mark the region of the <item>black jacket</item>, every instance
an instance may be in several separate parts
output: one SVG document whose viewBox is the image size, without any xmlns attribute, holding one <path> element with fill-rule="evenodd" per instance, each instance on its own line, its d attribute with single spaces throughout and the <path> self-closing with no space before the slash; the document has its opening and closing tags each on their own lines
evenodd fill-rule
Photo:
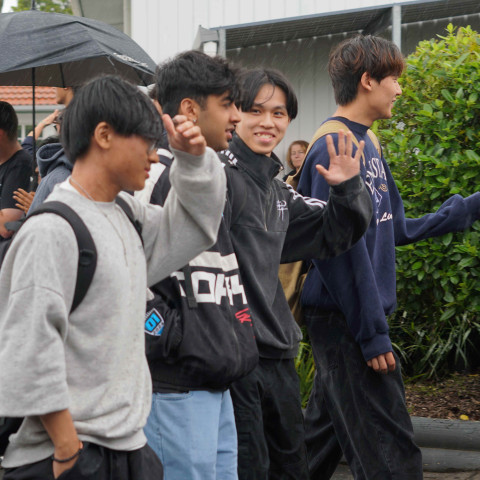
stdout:
<svg viewBox="0 0 480 480">
<path fill-rule="evenodd" d="M 146 353 L 152 377 L 154 391 L 191 390 L 223 390 L 236 380 L 250 372 L 258 362 L 258 352 L 253 334 L 252 320 L 225 218 L 231 218 L 228 201 L 220 227 L 217 242 L 214 246 L 194 259 L 184 269 L 172 273 L 170 277 L 160 282 L 151 289 L 156 297 L 147 303 L 146 334 Z M 170 188 L 169 175 L 171 160 L 159 157 L 165 168 L 155 185 L 149 202 L 162 205 Z"/>
<path fill-rule="evenodd" d="M 371 199 L 359 175 L 332 188 L 328 204 L 319 200 L 302 197 L 289 186 L 275 178 L 281 167 L 281 162 L 273 153 L 271 157 L 253 153 L 240 138 L 235 135 L 228 150 L 221 152 L 220 157 L 226 164 L 228 196 L 232 207 L 230 234 L 239 264 L 254 322 L 254 330 L 260 356 L 268 358 L 291 358 L 295 356 L 302 333 L 293 318 L 284 295 L 278 276 L 278 264 L 313 258 L 325 258 L 335 256 L 351 247 L 366 232 L 372 213 Z"/>
</svg>

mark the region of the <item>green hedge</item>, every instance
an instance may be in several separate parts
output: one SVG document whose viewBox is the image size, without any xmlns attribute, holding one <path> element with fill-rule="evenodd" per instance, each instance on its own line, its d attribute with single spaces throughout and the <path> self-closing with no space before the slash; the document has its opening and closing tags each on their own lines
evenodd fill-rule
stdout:
<svg viewBox="0 0 480 480">
<path fill-rule="evenodd" d="M 389 164 L 403 199 L 407 217 L 418 217 L 435 210 L 453 194 L 467 196 L 479 190 L 480 180 L 480 36 L 469 27 L 457 29 L 450 25 L 445 36 L 420 43 L 415 52 L 408 57 L 406 70 L 400 80 L 403 92 L 395 104 L 393 118 L 378 125 L 377 131 L 384 147 L 384 155 Z M 397 249 L 397 277 L 398 309 L 390 320 L 392 340 L 402 357 L 407 374 L 413 376 L 441 376 L 451 370 L 479 367 L 480 363 L 480 254 L 480 222 L 476 222 L 466 233 L 450 234 Z"/>
</svg>

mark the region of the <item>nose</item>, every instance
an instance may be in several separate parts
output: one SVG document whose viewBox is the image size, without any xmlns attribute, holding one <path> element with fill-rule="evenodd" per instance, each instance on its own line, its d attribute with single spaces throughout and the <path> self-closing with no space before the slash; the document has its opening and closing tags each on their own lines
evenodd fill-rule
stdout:
<svg viewBox="0 0 480 480">
<path fill-rule="evenodd" d="M 230 116 L 230 122 L 234 124 L 235 125 L 240 122 L 241 118 L 239 111 L 236 105 L 232 103 L 231 107 Z"/>
<path fill-rule="evenodd" d="M 157 163 L 159 162 L 159 158 L 157 153 L 157 149 L 154 149 L 148 153 L 148 161 L 151 163 Z"/>
<path fill-rule="evenodd" d="M 271 114 L 268 112 L 264 112 L 260 120 L 260 124 L 262 127 L 269 128 L 273 128 L 274 126 L 273 118 Z"/>
<path fill-rule="evenodd" d="M 402 94 L 402 89 L 400 85 L 398 84 L 397 83 L 397 88 L 396 95 L 399 96 Z"/>
</svg>

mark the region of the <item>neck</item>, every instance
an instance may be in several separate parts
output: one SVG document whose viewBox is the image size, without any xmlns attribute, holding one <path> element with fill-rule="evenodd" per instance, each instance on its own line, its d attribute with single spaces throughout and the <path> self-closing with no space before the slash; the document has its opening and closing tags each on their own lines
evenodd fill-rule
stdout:
<svg viewBox="0 0 480 480">
<path fill-rule="evenodd" d="M 91 200 L 99 202 L 113 202 L 120 191 L 105 180 L 99 171 L 98 173 L 94 167 L 93 169 L 91 163 L 87 168 L 79 163 L 75 162 L 71 177 L 71 185 L 83 196 Z"/>
<path fill-rule="evenodd" d="M 351 121 L 364 125 L 370 128 L 375 120 L 369 113 L 367 108 L 359 102 L 355 101 L 347 105 L 339 106 L 333 116 L 340 116 L 346 118 Z"/>
<path fill-rule="evenodd" d="M 0 146 L 0 164 L 2 164 L 9 160 L 17 151 L 21 150 L 21 147 L 19 143 L 15 140 L 16 141 L 10 142 L 5 145 Z"/>
</svg>

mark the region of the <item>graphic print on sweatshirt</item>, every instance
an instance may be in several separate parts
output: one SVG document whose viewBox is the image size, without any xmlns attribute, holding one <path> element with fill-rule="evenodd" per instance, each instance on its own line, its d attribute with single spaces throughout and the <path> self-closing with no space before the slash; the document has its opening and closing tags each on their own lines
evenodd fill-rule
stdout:
<svg viewBox="0 0 480 480">
<path fill-rule="evenodd" d="M 201 254 L 192 260 L 189 264 L 192 270 L 191 278 L 194 296 L 198 303 L 210 303 L 220 305 L 224 300 L 230 305 L 239 304 L 246 305 L 247 301 L 244 288 L 242 284 L 238 270 L 238 263 L 234 253 L 222 256 L 219 252 L 206 251 Z M 175 271 L 170 275 L 177 279 L 179 284 L 181 296 L 186 298 L 185 275 L 183 271 Z M 240 296 L 235 302 L 235 296 Z"/>
<path fill-rule="evenodd" d="M 377 225 L 382 222 L 391 221 L 393 217 L 389 200 L 386 172 L 382 160 L 377 157 L 371 157 L 367 162 L 366 168 L 365 183 L 369 190 L 372 197 L 372 201 L 376 218 Z"/>
</svg>

